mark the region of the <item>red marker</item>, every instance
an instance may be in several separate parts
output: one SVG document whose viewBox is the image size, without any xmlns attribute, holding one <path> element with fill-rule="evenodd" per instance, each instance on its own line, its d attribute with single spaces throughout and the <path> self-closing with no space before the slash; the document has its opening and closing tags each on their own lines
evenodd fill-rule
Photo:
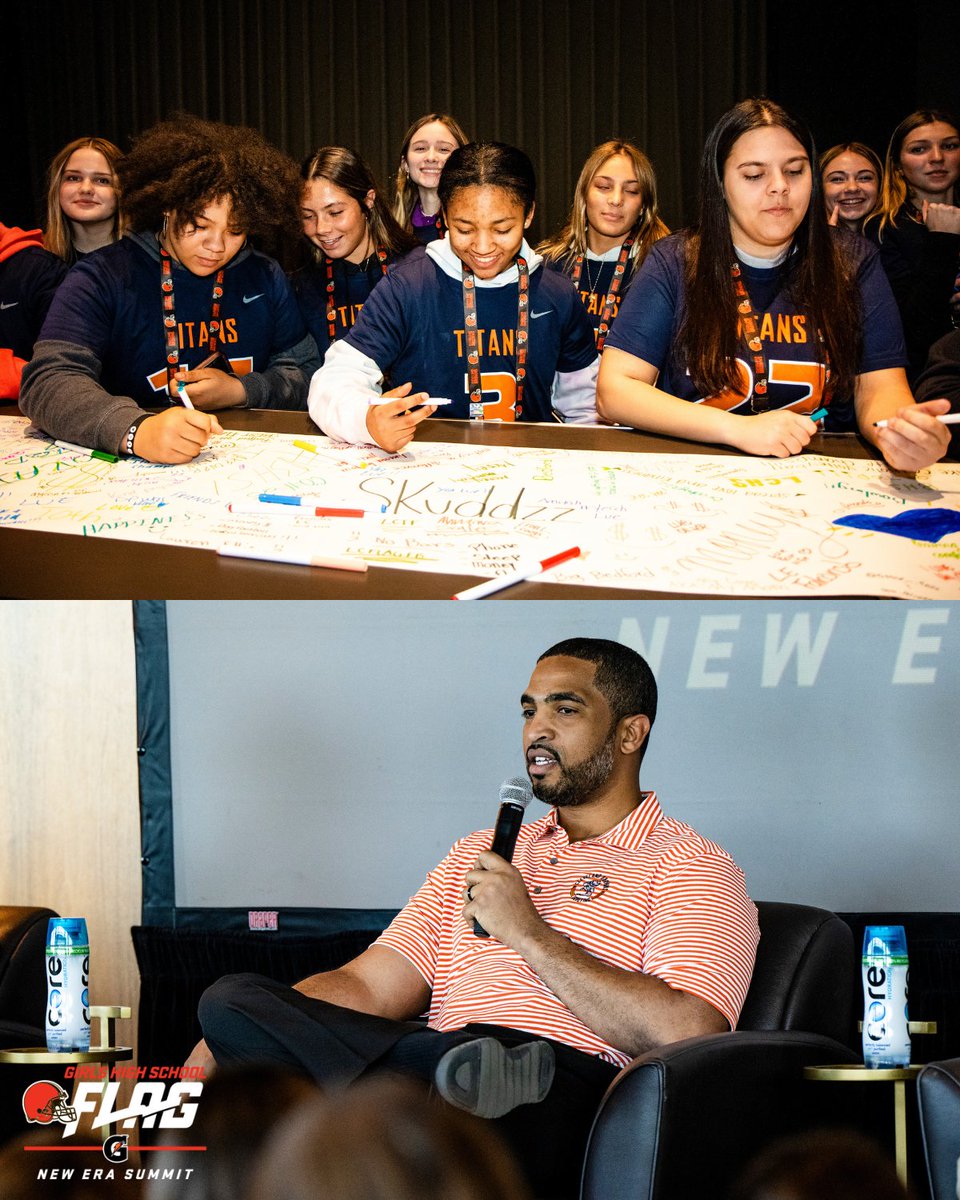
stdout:
<svg viewBox="0 0 960 1200">
<path fill-rule="evenodd" d="M 573 547 L 541 560 L 530 563 L 509 574 L 500 576 L 469 588 L 452 596 L 453 600 L 467 600 L 478 599 L 524 581 L 564 562 L 579 556 L 581 552 L 579 547 Z"/>
<path fill-rule="evenodd" d="M 340 517 L 361 518 L 368 513 L 381 513 L 381 508 L 364 508 L 317 506 L 307 506 L 299 503 L 295 506 L 264 504 L 266 503 L 232 502 L 227 507 L 231 513 L 246 515 Z"/>
</svg>

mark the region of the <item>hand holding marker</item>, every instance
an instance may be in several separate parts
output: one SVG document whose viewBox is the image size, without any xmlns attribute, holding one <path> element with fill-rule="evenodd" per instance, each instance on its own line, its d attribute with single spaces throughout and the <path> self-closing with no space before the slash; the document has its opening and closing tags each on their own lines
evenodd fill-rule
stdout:
<svg viewBox="0 0 960 1200">
<path fill-rule="evenodd" d="M 949 425 L 960 424 L 960 413 L 946 413 L 948 414 L 935 415 L 934 419 L 945 425 Z M 873 423 L 875 428 L 887 428 L 889 424 L 887 418 Z"/>
<path fill-rule="evenodd" d="M 177 388 L 178 398 L 184 407 L 193 410 L 194 406 L 188 394 L 186 384 L 181 380 L 177 380 Z"/>
</svg>

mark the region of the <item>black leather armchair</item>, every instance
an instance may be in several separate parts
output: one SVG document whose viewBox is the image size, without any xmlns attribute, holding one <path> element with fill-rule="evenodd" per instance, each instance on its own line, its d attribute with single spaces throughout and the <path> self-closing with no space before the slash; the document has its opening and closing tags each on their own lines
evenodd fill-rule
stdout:
<svg viewBox="0 0 960 1200">
<path fill-rule="evenodd" d="M 45 948 L 48 918 L 58 915 L 47 908 L 0 906 L 0 1048 L 8 1049 L 20 1046 L 43 1045 L 46 1001 Z"/>
<path fill-rule="evenodd" d="M 960 1193 L 960 1082 L 960 1057 L 927 1064 L 918 1076 L 918 1101 L 926 1161 L 932 1200 L 954 1200 Z"/>
<path fill-rule="evenodd" d="M 736 1032 L 687 1039 L 641 1055 L 615 1078 L 601 1105 L 588 1142 L 582 1185 L 582 1200 L 682 1200 L 722 1195 L 748 1160 L 773 1138 L 822 1122 L 822 1089 L 801 1079 L 804 1065 L 859 1061 L 859 1056 L 840 1043 L 850 1027 L 853 941 L 849 927 L 832 912 L 805 906 L 773 902 L 757 902 L 761 935 L 754 974 Z"/>
</svg>

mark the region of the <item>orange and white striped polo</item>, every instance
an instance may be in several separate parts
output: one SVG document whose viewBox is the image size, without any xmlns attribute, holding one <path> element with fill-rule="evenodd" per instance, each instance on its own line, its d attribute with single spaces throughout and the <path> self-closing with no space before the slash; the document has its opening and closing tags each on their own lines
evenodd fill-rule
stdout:
<svg viewBox="0 0 960 1200">
<path fill-rule="evenodd" d="M 521 828 L 513 859 L 543 920 L 590 954 L 621 969 L 644 972 L 714 1005 L 734 1028 L 749 985 L 759 936 L 756 909 L 747 896 L 743 874 L 726 852 L 683 823 L 665 816 L 652 791 L 623 821 L 597 838 L 570 843 L 555 811 Z M 489 848 L 493 832 L 487 829 L 460 839 L 377 941 L 407 957 L 432 988 L 428 1025 L 439 1030 L 457 1029 L 471 1022 L 496 1024 L 553 1038 L 617 1065 L 626 1065 L 632 1057 L 610 1044 L 581 1022 L 544 984 L 518 953 L 492 937 L 478 938 L 462 918 L 464 879 L 480 852 Z"/>
</svg>

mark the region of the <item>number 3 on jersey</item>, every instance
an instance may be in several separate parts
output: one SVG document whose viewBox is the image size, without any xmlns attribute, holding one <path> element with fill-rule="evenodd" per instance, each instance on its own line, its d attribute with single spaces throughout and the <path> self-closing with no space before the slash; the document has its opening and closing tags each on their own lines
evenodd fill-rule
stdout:
<svg viewBox="0 0 960 1200">
<path fill-rule="evenodd" d="M 516 421 L 516 378 L 507 372 L 482 372 L 480 378 L 484 409 L 483 420 Z M 469 383 L 465 374 L 465 391 L 469 392 Z"/>
</svg>

